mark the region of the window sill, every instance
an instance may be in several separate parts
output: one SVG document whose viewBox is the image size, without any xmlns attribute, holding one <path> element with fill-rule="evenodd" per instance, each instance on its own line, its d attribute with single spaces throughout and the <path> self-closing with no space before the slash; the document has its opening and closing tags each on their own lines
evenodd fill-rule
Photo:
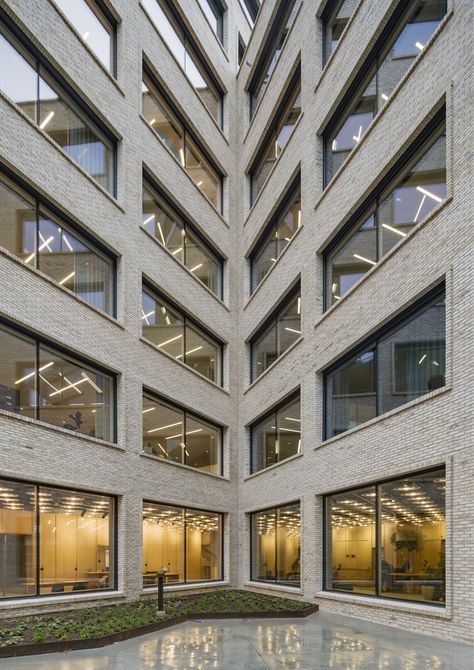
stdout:
<svg viewBox="0 0 474 670">
<path fill-rule="evenodd" d="M 63 293 L 69 296 L 95 313 L 106 319 L 123 330 L 125 330 L 123 323 L 119 321 L 113 316 L 89 303 L 85 300 L 66 287 L 60 284 L 37 268 L 27 265 L 18 257 L 6 249 L 0 247 L 0 255 L 4 256 L 29 272 L 38 277 Z"/>
<path fill-rule="evenodd" d="M 265 283 L 267 279 L 273 271 L 275 267 L 279 265 L 280 260 L 286 253 L 288 249 L 292 244 L 294 240 L 302 229 L 303 229 L 304 225 L 302 224 L 295 232 L 286 246 L 278 257 L 275 262 L 270 269 L 251 294 L 246 302 L 243 307 L 243 310 L 246 310 L 248 306 L 251 302 L 260 289 Z"/>
<path fill-rule="evenodd" d="M 55 595 L 29 596 L 8 599 L 2 599 L 0 603 L 0 609 L 14 610 L 34 606 L 38 607 L 54 605 L 66 604 L 70 605 L 75 602 L 83 603 L 100 601 L 105 600 L 121 600 L 125 598 L 126 594 L 122 591 L 116 591 L 104 590 L 104 592 L 97 591 L 88 594 L 80 593 L 72 595 L 63 595 L 59 596 Z"/>
<path fill-rule="evenodd" d="M 157 142 L 161 145 L 174 162 L 178 165 L 182 172 L 194 187 L 217 215 L 224 225 L 228 228 L 230 228 L 229 224 L 224 218 L 222 214 L 196 184 L 184 168 L 180 162 L 168 148 L 151 127 L 143 115 L 139 112 L 139 117 L 148 129 Z M 228 176 L 224 172 L 221 176 L 222 181 Z M 155 170 L 149 170 L 154 174 L 155 174 Z"/>
<path fill-rule="evenodd" d="M 167 357 L 171 361 L 180 366 L 185 370 L 186 370 L 197 376 L 202 380 L 206 382 L 218 390 L 223 392 L 228 395 L 230 395 L 230 393 L 227 389 L 206 377 L 186 364 L 181 361 L 174 358 L 173 356 L 159 348 L 149 340 L 140 335 L 139 340 L 145 344 L 150 347 L 155 351 Z"/>
<path fill-rule="evenodd" d="M 302 587 L 293 587 L 271 583 L 273 582 L 248 581 L 243 584 L 244 588 L 254 588 L 279 591 L 288 593 L 299 594 L 303 593 Z"/>
<path fill-rule="evenodd" d="M 317 599 L 326 600 L 343 603 L 358 604 L 362 606 L 379 608 L 404 612 L 408 614 L 417 614 L 431 617 L 445 619 L 452 619 L 452 614 L 448 609 L 439 606 L 425 605 L 412 602 L 373 597 L 360 595 L 356 596 L 348 594 L 338 593 L 327 591 L 322 591 L 313 596 Z"/>
<path fill-rule="evenodd" d="M 260 470 L 256 472 L 250 474 L 244 477 L 242 481 L 247 481 L 273 470 L 278 467 L 295 460 L 303 456 L 303 452 L 298 453 L 293 455 L 285 459 Z"/>
<path fill-rule="evenodd" d="M 198 285 L 202 287 L 223 307 L 230 313 L 230 309 L 226 303 L 220 298 L 207 286 L 197 277 L 182 263 L 162 244 L 149 232 L 140 224 L 140 230 L 149 238 L 161 249 L 165 251 L 167 255 L 194 280 Z"/>
<path fill-rule="evenodd" d="M 0 417 L 6 417 L 49 430 L 74 439 L 80 439 L 93 444 L 108 447 L 122 452 L 126 451 L 125 447 L 117 443 L 111 442 L 65 429 L 43 421 L 0 409 Z M 28 444 L 23 444 L 23 448 L 33 449 L 36 447 Z"/>
<path fill-rule="evenodd" d="M 377 416 L 372 419 L 353 428 L 323 441 L 314 447 L 314 450 L 316 450 L 353 435 L 357 432 L 367 429 L 374 425 L 385 421 L 398 414 L 408 410 L 421 404 L 450 392 L 452 390 L 450 386 L 445 386 L 415 399 L 401 406 Z"/>
<path fill-rule="evenodd" d="M 288 355 L 292 350 L 304 340 L 304 336 L 301 336 L 286 349 L 273 363 L 260 374 L 258 378 L 253 381 L 243 392 L 243 395 L 247 394 L 250 390 L 254 388 L 276 365 L 280 363 L 282 359 Z"/>
<path fill-rule="evenodd" d="M 180 584 L 165 584 L 164 587 L 165 592 L 186 591 L 200 589 L 213 589 L 219 586 L 226 587 L 230 586 L 230 582 L 225 580 L 215 580 L 211 581 Z M 144 595 L 157 592 L 157 585 L 150 587 L 144 587 L 142 593 Z M 203 619 L 206 617 L 203 614 Z"/>
<path fill-rule="evenodd" d="M 140 456 L 146 458 L 150 459 L 157 462 L 166 464 L 167 465 L 185 469 L 185 470 L 202 475 L 204 475 L 220 480 L 229 482 L 230 478 L 217 474 L 198 469 L 192 466 L 187 465 L 182 463 L 174 462 L 146 452 L 140 452 Z"/>
</svg>

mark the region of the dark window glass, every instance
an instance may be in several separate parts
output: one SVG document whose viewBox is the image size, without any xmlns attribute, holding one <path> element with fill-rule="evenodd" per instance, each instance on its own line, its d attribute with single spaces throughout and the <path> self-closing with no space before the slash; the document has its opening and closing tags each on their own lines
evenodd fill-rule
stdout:
<svg viewBox="0 0 474 670">
<path fill-rule="evenodd" d="M 358 0 L 339 0 L 334 4 L 330 2 L 331 10 L 327 16 L 323 18 L 324 34 L 324 62 L 326 62 L 336 47 L 346 26 L 356 7 Z"/>
<path fill-rule="evenodd" d="M 0 572 L 0 597 L 21 597 L 25 596 L 71 594 L 94 590 L 115 588 L 114 555 L 114 499 L 108 496 L 2 480 L 0 484 L 0 548 L 2 556 L 2 568 Z M 35 529 L 38 523 L 38 535 Z"/>
<path fill-rule="evenodd" d="M 291 85 L 288 99 L 285 103 L 283 108 L 278 111 L 272 123 L 270 130 L 265 139 L 259 151 L 259 156 L 249 172 L 251 183 L 251 205 L 254 202 L 290 137 L 294 127 L 301 113 L 301 91 L 299 77 L 298 81 Z"/>
<path fill-rule="evenodd" d="M 161 349 L 177 360 L 181 361 L 209 379 L 217 383 L 221 384 L 221 369 L 222 345 L 205 333 L 183 313 L 172 307 L 163 299 L 144 290 L 142 294 L 142 328 L 143 336 L 153 343 L 157 348 Z"/>
<path fill-rule="evenodd" d="M 293 587 L 299 587 L 301 568 L 300 562 L 301 536 L 300 503 L 292 504 L 251 514 L 251 580 L 271 582 Z"/>
<path fill-rule="evenodd" d="M 115 144 L 105 136 L 60 86 L 46 68 L 26 52 L 6 30 L 1 24 L 0 27 L 0 61 L 0 89 L 16 103 L 86 172 L 108 191 L 113 193 L 115 188 L 114 180 L 115 164 Z"/>
<path fill-rule="evenodd" d="M 222 212 L 222 177 L 211 164 L 190 134 L 178 118 L 176 114 L 164 100 L 156 88 L 146 76 L 142 84 L 142 111 L 144 118 L 201 191 L 218 210 Z"/>
<path fill-rule="evenodd" d="M 301 335 L 301 299 L 299 294 L 291 298 L 289 302 L 285 303 L 268 324 L 251 340 L 252 380 L 254 380 L 293 344 Z"/>
<path fill-rule="evenodd" d="M 240 66 L 242 62 L 246 48 L 246 45 L 242 37 L 239 32 L 238 39 L 238 65 Z"/>
<path fill-rule="evenodd" d="M 223 44 L 224 40 L 223 29 L 223 23 L 224 9 L 218 0 L 198 0 L 201 7 L 213 30 L 221 43 Z"/>
<path fill-rule="evenodd" d="M 143 586 L 157 586 L 157 571 L 166 567 L 165 584 L 218 580 L 222 580 L 222 541 L 223 535 L 222 514 L 198 510 L 194 510 L 152 503 L 144 502 L 143 509 Z"/>
<path fill-rule="evenodd" d="M 83 41 L 87 43 L 107 69 L 113 74 L 115 73 L 115 61 L 114 57 L 115 45 L 115 25 L 112 24 L 93 0 L 54 0 L 54 1 L 76 29 L 81 36 Z"/>
<path fill-rule="evenodd" d="M 178 260 L 182 263 L 215 294 L 219 297 L 221 296 L 222 277 L 222 260 L 202 239 L 185 220 L 182 216 L 169 206 L 163 198 L 150 186 L 144 184 L 143 193 L 142 225 L 149 232 Z"/>
<path fill-rule="evenodd" d="M 300 452 L 301 438 L 300 400 L 299 397 L 291 400 L 251 426 L 251 472 L 256 472 L 288 458 Z"/>
<path fill-rule="evenodd" d="M 253 292 L 267 274 L 301 225 L 301 211 L 300 194 L 299 190 L 292 196 L 289 204 L 284 207 L 283 212 L 279 212 L 263 237 L 257 244 L 250 257 L 251 265 L 251 290 Z"/>
<path fill-rule="evenodd" d="M 244 13 L 250 24 L 252 28 L 253 26 L 259 11 L 260 5 L 261 4 L 260 0 L 239 0 L 240 5 Z"/>
<path fill-rule="evenodd" d="M 326 497 L 326 589 L 421 602 L 428 604 L 445 604 L 445 487 L 445 468 L 430 472 L 412 475 L 379 484 Z"/>
<path fill-rule="evenodd" d="M 367 74 L 350 104 L 330 124 L 330 128 L 324 137 L 325 143 L 325 179 L 326 185 L 338 170 L 354 147 L 359 143 L 373 119 L 384 105 L 417 56 L 423 49 L 446 13 L 447 9 L 446 0 L 412 0 L 400 20 L 399 26 L 384 43 L 380 50 L 372 57 L 367 69 Z"/>
<path fill-rule="evenodd" d="M 144 395 L 143 400 L 143 447 L 144 451 L 165 459 L 191 466 L 204 471 L 222 475 L 221 450 L 221 428 L 169 403 Z"/>
<path fill-rule="evenodd" d="M 342 433 L 358 425 L 445 385 L 445 303 L 443 290 L 408 316 L 401 316 L 396 325 L 380 335 L 361 353 L 355 355 L 342 364 L 338 365 L 325 375 L 326 415 L 326 438 Z"/>
<path fill-rule="evenodd" d="M 189 37 L 173 12 L 172 4 L 165 0 L 143 0 L 143 5 L 155 26 L 160 33 L 172 53 L 198 93 L 211 114 L 218 123 L 222 126 L 222 105 L 223 97 L 222 92 L 218 90 L 212 78 L 197 54 L 197 46 L 191 42 Z M 202 4 L 207 5 L 212 0 L 202 0 Z M 218 20 L 214 15 L 214 21 Z"/>
<path fill-rule="evenodd" d="M 325 256 L 327 282 L 326 289 L 326 302 L 328 306 L 335 303 L 387 253 L 398 242 L 405 237 L 412 228 L 426 217 L 446 196 L 446 140 L 444 123 L 412 158 L 407 158 L 404 166 L 390 184 L 381 194 L 371 198 L 367 211 L 351 225 L 349 231 L 335 249 Z"/>
</svg>

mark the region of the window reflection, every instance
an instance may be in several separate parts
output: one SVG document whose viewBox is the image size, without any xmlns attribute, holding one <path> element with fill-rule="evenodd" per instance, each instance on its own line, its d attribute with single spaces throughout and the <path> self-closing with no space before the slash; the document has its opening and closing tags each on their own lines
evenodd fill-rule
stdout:
<svg viewBox="0 0 474 670">
<path fill-rule="evenodd" d="M 221 4 L 218 0 L 198 0 L 201 7 L 213 30 L 222 44 L 224 40 L 223 29 L 223 20 L 224 10 Z"/>
<path fill-rule="evenodd" d="M 324 27 L 324 62 L 327 62 L 330 56 L 335 49 L 350 18 L 354 11 L 358 0 L 338 0 L 331 8 L 329 15 L 323 19 Z"/>
<path fill-rule="evenodd" d="M 301 446 L 301 436 L 300 401 L 299 397 L 286 403 L 264 418 L 251 426 L 251 472 L 255 472 L 286 459 L 300 452 Z"/>
<path fill-rule="evenodd" d="M 251 514 L 251 579 L 255 581 L 266 581 L 294 587 L 300 586 L 300 554 L 301 534 L 300 503 L 288 505 Z"/>
<path fill-rule="evenodd" d="M 166 583 L 182 583 L 198 581 L 219 580 L 223 578 L 221 557 L 222 537 L 222 515 L 217 513 L 173 507 L 154 503 L 144 502 L 143 509 L 143 587 L 154 586 L 157 582 L 157 572 L 164 567 L 168 568 L 165 578 Z"/>
</svg>

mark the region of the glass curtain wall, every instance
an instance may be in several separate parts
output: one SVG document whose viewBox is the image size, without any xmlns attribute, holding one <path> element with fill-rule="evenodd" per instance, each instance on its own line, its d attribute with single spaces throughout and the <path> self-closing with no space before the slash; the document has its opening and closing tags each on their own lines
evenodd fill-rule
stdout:
<svg viewBox="0 0 474 670">
<path fill-rule="evenodd" d="M 284 206 L 283 212 L 278 212 L 274 220 L 264 234 L 262 238 L 257 244 L 250 256 L 251 272 L 251 290 L 253 292 L 273 266 L 301 225 L 301 214 L 300 191 L 298 187 L 297 192 L 290 196 L 290 203 Z"/>
<path fill-rule="evenodd" d="M 300 395 L 278 407 L 262 419 L 250 426 L 251 436 L 251 473 L 256 472 L 288 458 L 300 452 L 301 442 Z"/>
<path fill-rule="evenodd" d="M 155 586 L 157 582 L 157 572 L 164 567 L 168 568 L 165 578 L 166 584 L 223 580 L 222 567 L 223 519 L 222 514 L 192 509 L 188 509 L 160 504 L 144 502 L 143 509 L 143 587 Z"/>
<path fill-rule="evenodd" d="M 112 315 L 114 311 L 114 261 L 84 241 L 56 216 L 40 203 L 38 199 L 31 196 L 7 178 L 0 174 L 0 244 L 27 264 L 40 270 L 57 282 L 94 306 Z"/>
<path fill-rule="evenodd" d="M 116 142 L 108 138 L 87 116 L 55 80 L 48 70 L 35 58 L 12 36 L 4 25 L 0 21 L 0 89 L 10 98 L 43 130 L 86 172 L 108 191 L 113 194 L 115 189 L 115 152 Z"/>
<path fill-rule="evenodd" d="M 197 469 L 215 474 L 222 474 L 222 428 L 202 419 L 183 409 L 170 403 L 158 400 L 149 395 L 143 395 L 143 451 L 164 459 L 191 466 Z"/>
<path fill-rule="evenodd" d="M 251 581 L 270 582 L 292 587 L 299 587 L 301 574 L 301 529 L 300 502 L 287 505 L 250 514 L 251 524 Z"/>
<path fill-rule="evenodd" d="M 446 536 L 445 519 L 445 469 L 441 468 L 431 472 L 412 475 L 371 486 L 328 496 L 325 500 L 326 518 L 326 554 L 325 559 L 326 589 L 366 595 L 444 605 L 445 599 L 445 540 Z"/>
<path fill-rule="evenodd" d="M 348 22 L 359 0 L 338 0 L 331 8 L 330 14 L 323 18 L 324 34 L 324 45 L 323 62 L 326 63 L 337 45 Z"/>
<path fill-rule="evenodd" d="M 177 360 L 179 360 L 214 382 L 222 385 L 221 373 L 222 351 L 222 345 L 204 332 L 197 326 L 182 312 L 171 306 L 165 301 L 147 290 L 142 290 L 142 333 L 145 338 Z"/>
<path fill-rule="evenodd" d="M 179 24 L 171 3 L 167 0 L 143 0 L 142 3 L 153 23 L 183 70 L 186 74 L 207 108 L 218 124 L 222 127 L 222 115 L 223 95 L 219 90 L 213 78 L 204 66 L 202 59 L 198 55 L 196 46 L 191 42 L 182 25 Z M 219 27 L 219 22 L 215 14 L 211 12 L 214 16 L 214 23 Z M 207 10 L 206 15 L 210 14 Z M 207 0 L 204 4 L 208 4 Z"/>
<path fill-rule="evenodd" d="M 176 114 L 166 102 L 148 77 L 144 76 L 142 84 L 142 113 L 148 124 L 167 148 L 173 155 L 196 185 L 218 211 L 222 212 L 222 175 L 216 170 L 179 119 Z"/>
<path fill-rule="evenodd" d="M 367 75 L 360 89 L 341 116 L 330 123 L 330 129 L 325 135 L 325 179 L 326 185 L 345 161 L 352 150 L 359 143 L 373 119 L 383 107 L 401 79 L 424 48 L 448 10 L 446 0 L 413 0 L 410 4 L 399 24 L 367 69 Z"/>
<path fill-rule="evenodd" d="M 58 351 L 4 325 L 0 325 L 0 408 L 12 412 L 40 420 L 76 432 L 108 441 L 115 441 L 115 384 L 113 376 L 94 369 Z"/>
<path fill-rule="evenodd" d="M 114 551 L 114 497 L 5 480 L 0 480 L 0 586 L 0 597 L 6 598 L 71 593 L 115 588 Z"/>
<path fill-rule="evenodd" d="M 324 254 L 327 280 L 326 287 L 326 304 L 329 306 L 338 302 L 345 293 L 356 283 L 394 246 L 408 234 L 410 230 L 429 215 L 446 197 L 447 192 L 446 175 L 446 145 L 445 122 L 412 158 L 407 158 L 405 165 L 388 187 L 372 200 L 364 214 L 355 221 L 348 232 L 332 251 Z"/>
<path fill-rule="evenodd" d="M 337 364 L 325 374 L 326 438 L 342 433 L 381 414 L 396 408 L 445 385 L 446 356 L 445 349 L 446 328 L 445 321 L 445 293 L 444 288 L 407 316 L 402 315 L 394 326 L 384 331 L 361 351 L 348 357 L 342 364 Z"/>
<path fill-rule="evenodd" d="M 297 295 L 293 295 L 281 306 L 276 314 L 256 335 L 250 342 L 251 348 L 251 376 L 253 381 L 282 355 L 301 335 L 301 298 L 299 288 Z"/>
<path fill-rule="evenodd" d="M 180 262 L 184 265 L 217 296 L 221 298 L 222 290 L 222 260 L 202 239 L 187 222 L 184 218 L 168 205 L 152 186 L 144 181 L 143 190 L 142 225 L 149 232 Z"/>
</svg>

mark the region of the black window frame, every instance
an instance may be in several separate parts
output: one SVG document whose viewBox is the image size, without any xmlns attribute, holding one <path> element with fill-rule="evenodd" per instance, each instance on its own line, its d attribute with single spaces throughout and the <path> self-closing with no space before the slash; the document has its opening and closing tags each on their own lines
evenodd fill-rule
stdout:
<svg viewBox="0 0 474 670">
<path fill-rule="evenodd" d="M 342 489 L 323 494 L 322 499 L 323 521 L 322 556 L 322 578 L 323 591 L 351 597 L 364 598 L 376 598 L 383 602 L 415 603 L 445 609 L 447 603 L 427 602 L 418 600 L 400 599 L 389 596 L 383 595 L 380 588 L 380 580 L 379 562 L 382 547 L 380 535 L 381 527 L 381 497 L 379 490 L 381 485 L 421 475 L 439 472 L 443 468 L 447 477 L 447 467 L 445 462 L 438 465 L 414 471 L 409 471 L 403 474 L 366 482 L 360 485 Z M 365 594 L 352 591 L 351 592 L 328 588 L 328 545 L 329 518 L 328 511 L 328 499 L 335 495 L 354 492 L 374 486 L 376 495 L 374 503 L 376 522 L 376 557 L 375 580 L 375 594 Z M 448 516 L 446 512 L 446 521 Z"/>
<path fill-rule="evenodd" d="M 223 477 L 224 473 L 224 426 L 215 422 L 214 420 L 210 419 L 198 412 L 190 410 L 183 405 L 158 394 L 144 386 L 142 394 L 142 398 L 146 398 L 152 402 L 164 405 L 173 410 L 182 412 L 183 416 L 183 441 L 186 446 L 186 423 L 188 418 L 204 422 L 219 432 L 220 438 L 220 442 L 219 455 L 220 459 L 218 476 Z M 184 462 L 183 464 L 199 472 L 206 472 Z M 158 456 L 162 460 L 167 460 L 170 464 L 175 462 L 168 459 L 164 459 Z M 149 453 L 144 450 L 143 445 L 143 436 L 142 439 L 142 449 L 144 453 Z"/>
<path fill-rule="evenodd" d="M 374 371 L 376 406 L 375 418 L 382 416 L 388 412 L 380 412 L 380 402 L 379 391 L 377 387 L 377 350 L 380 340 L 395 332 L 408 323 L 426 306 L 438 298 L 446 297 L 446 282 L 444 277 L 443 280 L 424 294 L 396 316 L 390 319 L 387 323 L 372 334 L 325 369 L 322 370 L 324 399 L 323 404 L 323 441 L 345 436 L 350 429 L 329 437 L 328 432 L 328 376 L 355 358 L 371 349 L 375 351 L 374 362 Z M 356 428 L 366 425 L 370 420 L 357 425 Z M 422 398 L 431 393 L 427 390 L 427 393 L 416 397 Z M 442 388 L 446 387 L 446 382 Z M 398 407 L 403 407 L 406 403 Z"/>
<path fill-rule="evenodd" d="M 347 239 L 354 233 L 364 217 L 368 217 L 371 211 L 378 209 L 381 198 L 387 197 L 389 189 L 395 189 L 409 171 L 417 157 L 422 159 L 425 152 L 429 150 L 434 143 L 441 135 L 442 128 L 446 128 L 446 105 L 444 101 L 442 105 L 433 116 L 402 155 L 372 190 L 333 238 L 325 247 L 321 253 L 323 261 L 323 310 L 327 311 L 331 306 L 327 290 L 329 273 L 329 265 L 331 254 Z M 379 230 L 376 222 L 377 248 L 377 255 L 379 252 L 378 236 Z M 377 265 L 384 256 L 377 257 Z"/>
<path fill-rule="evenodd" d="M 211 27 L 213 31 L 216 35 L 221 45 L 224 46 L 224 21 L 225 7 L 220 0 L 203 0 L 207 4 L 214 15 L 216 19 L 217 25 L 217 29 L 216 31 Z"/>
<path fill-rule="evenodd" d="M 83 168 L 72 158 L 69 159 L 96 184 L 116 200 L 117 194 L 117 172 L 118 162 L 117 158 L 118 138 L 103 122 L 99 117 L 84 101 L 79 92 L 74 90 L 61 74 L 57 72 L 41 52 L 24 34 L 2 8 L 0 8 L 0 29 L 3 23 L 5 33 L 13 38 L 12 46 L 16 50 L 15 41 L 34 63 L 34 67 L 37 77 L 37 86 L 39 90 L 40 70 L 43 69 L 51 79 L 64 100 L 69 106 L 72 102 L 72 109 L 79 117 L 83 117 L 96 133 L 101 140 L 111 150 L 111 164 L 112 168 L 111 183 L 111 190 L 101 186 L 97 180 Z M 39 104 L 39 91 L 38 89 L 35 104 L 37 109 Z M 33 124 L 39 128 L 39 122 L 31 120 Z M 55 145 L 59 146 L 52 137 L 51 139 Z M 14 107 L 19 107 L 16 102 Z"/>
<path fill-rule="evenodd" d="M 109 443 L 117 444 L 118 423 L 117 410 L 117 385 L 118 374 L 97 363 L 92 363 L 86 358 L 79 354 L 72 352 L 64 346 L 35 333 L 23 326 L 13 322 L 4 316 L 0 316 L 0 326 L 3 326 L 12 331 L 28 338 L 35 347 L 35 395 L 36 399 L 35 412 L 35 420 L 45 424 L 54 428 L 65 430 L 73 436 L 81 436 L 85 439 L 97 440 Z M 108 440 L 104 440 L 78 432 L 68 430 L 54 424 L 48 422 L 41 419 L 40 390 L 39 376 L 40 360 L 40 351 L 42 346 L 46 347 L 52 352 L 64 357 L 75 364 L 83 365 L 86 369 L 96 371 L 110 378 L 112 385 L 112 391 L 113 395 L 111 404 L 111 408 L 113 412 L 112 423 L 112 437 Z M 21 418 L 23 415 L 10 412 Z"/>
<path fill-rule="evenodd" d="M 115 494 L 104 493 L 96 490 L 88 490 L 78 487 L 73 488 L 56 484 L 51 484 L 44 482 L 39 483 L 33 480 L 14 477 L 8 476 L 0 476 L 1 480 L 12 482 L 12 484 L 31 486 L 35 488 L 35 528 L 34 532 L 35 542 L 35 594 L 23 596 L 10 596 L 0 599 L 0 606 L 3 601 L 11 600 L 20 601 L 31 601 L 34 599 L 46 599 L 58 596 L 63 597 L 88 594 L 108 593 L 118 590 L 118 568 L 119 564 L 118 555 L 118 504 L 119 496 Z M 40 512 L 39 493 L 41 488 L 51 489 L 73 493 L 81 493 L 85 495 L 94 495 L 107 497 L 112 501 L 113 511 L 113 521 L 112 525 L 113 541 L 113 586 L 101 589 L 93 589 L 85 591 L 71 592 L 58 592 L 47 594 L 40 594 Z"/>
<path fill-rule="evenodd" d="M 255 24 L 260 8 L 260 4 L 259 0 L 240 0 L 240 2 L 244 4 L 250 17 L 254 24 Z"/>
</svg>

